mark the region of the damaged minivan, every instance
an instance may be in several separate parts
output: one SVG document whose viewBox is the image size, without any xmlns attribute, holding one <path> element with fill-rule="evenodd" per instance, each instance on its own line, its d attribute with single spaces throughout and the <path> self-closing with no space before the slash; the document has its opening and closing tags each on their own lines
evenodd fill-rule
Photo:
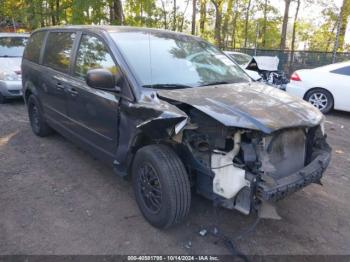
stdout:
<svg viewBox="0 0 350 262">
<path fill-rule="evenodd" d="M 252 81 L 240 67 L 214 46 L 197 37 L 167 31 L 141 28 L 109 26 L 70 26 L 39 29 L 33 32 L 26 47 L 22 63 L 23 92 L 33 133 L 42 137 L 49 135 L 55 130 L 113 167 L 118 175 L 131 177 L 137 203 L 145 219 L 155 227 L 166 228 L 183 221 L 189 212 L 191 200 L 191 189 L 220 206 L 239 211 L 247 215 L 258 210 L 267 203 L 271 204 L 312 183 L 319 183 L 330 161 L 331 149 L 327 143 L 324 128 L 324 118 L 320 111 L 308 103 L 274 88 Z"/>
</svg>

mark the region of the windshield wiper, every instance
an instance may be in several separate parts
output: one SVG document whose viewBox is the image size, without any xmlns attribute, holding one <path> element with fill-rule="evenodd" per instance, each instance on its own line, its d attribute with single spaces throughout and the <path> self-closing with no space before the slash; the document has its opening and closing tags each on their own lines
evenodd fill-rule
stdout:
<svg viewBox="0 0 350 262">
<path fill-rule="evenodd" d="M 150 84 L 148 85 L 143 85 L 142 87 L 148 88 L 163 89 L 177 89 L 192 88 L 192 86 L 181 84 Z"/>
<path fill-rule="evenodd" d="M 0 55 L 0 57 L 8 58 L 19 57 L 21 56 L 17 56 L 5 55 Z"/>
<path fill-rule="evenodd" d="M 223 81 L 216 81 L 218 82 L 207 83 L 199 86 L 208 86 L 217 85 L 230 84 L 235 82 Z"/>
</svg>

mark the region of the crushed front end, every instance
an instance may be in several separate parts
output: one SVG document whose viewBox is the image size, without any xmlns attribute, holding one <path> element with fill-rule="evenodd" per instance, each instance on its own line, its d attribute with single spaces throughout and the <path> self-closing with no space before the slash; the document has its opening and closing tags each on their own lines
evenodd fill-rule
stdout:
<svg viewBox="0 0 350 262">
<path fill-rule="evenodd" d="M 187 166 L 192 179 L 192 183 L 195 187 L 198 193 L 229 209 L 235 209 L 245 214 L 249 214 L 252 210 L 257 209 L 260 204 L 265 201 L 277 201 L 282 199 L 294 192 L 312 183 L 320 183 L 322 176 L 330 161 L 331 149 L 327 143 L 322 126 L 290 128 L 281 129 L 270 134 L 256 130 L 228 127 L 222 125 L 213 119 L 193 109 L 189 115 L 194 124 L 188 124 L 181 133 L 181 138 L 177 137 L 182 143 L 177 147 Z"/>
</svg>

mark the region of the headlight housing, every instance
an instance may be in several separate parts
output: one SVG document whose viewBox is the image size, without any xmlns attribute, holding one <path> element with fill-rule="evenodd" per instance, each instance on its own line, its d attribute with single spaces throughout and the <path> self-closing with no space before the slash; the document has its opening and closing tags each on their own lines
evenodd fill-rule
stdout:
<svg viewBox="0 0 350 262">
<path fill-rule="evenodd" d="M 0 72 L 0 80 L 7 81 L 20 81 L 21 79 L 21 75 L 16 73 L 17 72 Z"/>
</svg>

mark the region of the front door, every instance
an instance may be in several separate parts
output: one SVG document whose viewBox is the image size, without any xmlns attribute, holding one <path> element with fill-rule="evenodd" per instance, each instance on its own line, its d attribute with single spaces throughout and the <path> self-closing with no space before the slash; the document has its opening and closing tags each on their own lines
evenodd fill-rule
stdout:
<svg viewBox="0 0 350 262">
<path fill-rule="evenodd" d="M 113 158 L 117 148 L 119 108 L 119 103 L 120 97 L 112 92 L 105 91 L 92 88 L 87 85 L 85 79 L 88 70 L 98 68 L 102 68 L 110 70 L 114 74 L 119 70 L 111 55 L 103 41 L 99 37 L 92 35 L 82 34 L 76 56 L 75 63 L 72 74 L 73 77 L 67 89 L 68 113 L 71 123 L 71 128 L 79 137 L 79 139 L 93 147 L 99 153 L 103 153 Z"/>
</svg>

